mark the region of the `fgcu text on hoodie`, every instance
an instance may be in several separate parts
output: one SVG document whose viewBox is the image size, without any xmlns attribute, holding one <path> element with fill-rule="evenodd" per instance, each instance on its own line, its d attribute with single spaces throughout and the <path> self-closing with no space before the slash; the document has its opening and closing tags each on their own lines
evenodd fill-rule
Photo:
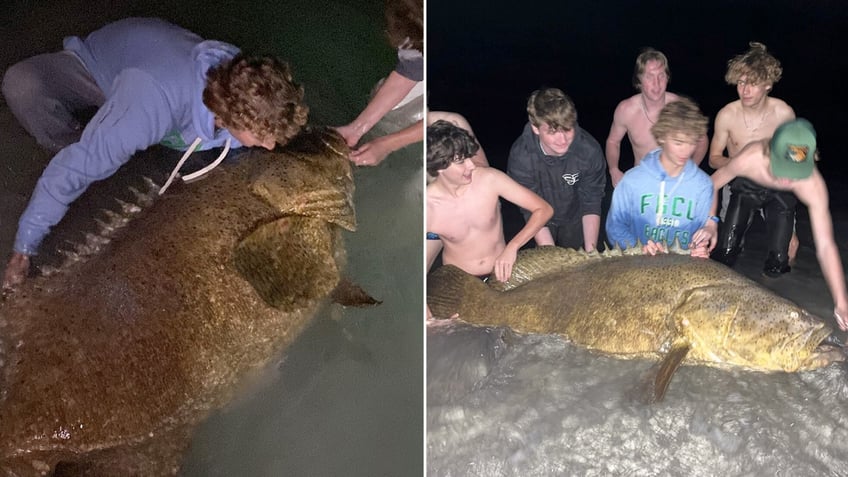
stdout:
<svg viewBox="0 0 848 477">
<path fill-rule="evenodd" d="M 215 130 L 214 116 L 201 101 L 209 68 L 229 60 L 239 52 L 238 47 L 218 41 L 205 41 L 195 34 L 159 19 L 145 18 L 128 18 L 105 26 L 84 38 L 66 37 L 63 48 L 76 54 L 104 93 L 106 101 L 86 127 L 80 141 L 61 150 L 50 162 L 38 181 L 28 206 L 20 219 L 14 250 L 32 256 L 46 234 L 65 214 L 70 203 L 80 196 L 93 182 L 109 177 L 136 152 L 158 143 L 184 151 L 197 138 L 201 139 L 198 151 L 221 146 L 230 138 L 232 148 L 242 146 L 225 130 Z"/>
<path fill-rule="evenodd" d="M 638 239 L 643 245 L 649 240 L 671 244 L 677 239 L 682 248 L 688 248 L 691 236 L 708 221 L 713 194 L 713 185 L 710 177 L 690 160 L 686 162 L 682 171 L 677 177 L 669 177 L 658 160 L 662 149 L 655 149 L 647 154 L 638 166 L 628 171 L 615 189 L 606 223 L 606 232 L 611 245 L 624 248 L 636 245 Z"/>
</svg>

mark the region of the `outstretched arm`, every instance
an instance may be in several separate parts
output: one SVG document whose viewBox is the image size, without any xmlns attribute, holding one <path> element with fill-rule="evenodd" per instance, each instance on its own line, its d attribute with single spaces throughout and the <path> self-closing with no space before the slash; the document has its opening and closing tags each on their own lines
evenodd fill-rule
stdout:
<svg viewBox="0 0 848 477">
<path fill-rule="evenodd" d="M 508 176 L 520 185 L 528 189 L 538 196 L 539 194 L 539 189 L 532 166 L 532 159 L 526 156 L 520 147 L 514 144 L 510 151 L 508 158 Z M 549 228 L 543 225 L 534 236 L 536 242 L 538 246 L 550 245 L 554 245 L 554 240 Z M 522 208 L 521 212 L 526 222 L 528 223 L 531 215 L 529 210 Z"/>
<path fill-rule="evenodd" d="M 729 119 L 724 109 L 718 112 L 715 122 L 714 133 L 709 149 L 709 166 L 715 169 L 719 169 L 723 167 L 730 161 L 729 157 L 724 155 L 729 135 L 728 123 Z"/>
<path fill-rule="evenodd" d="M 600 227 L 600 219 L 602 208 L 602 202 L 605 195 L 606 181 L 606 174 L 604 158 L 600 148 L 594 148 L 587 160 L 585 173 L 577 184 L 577 194 L 582 215 L 582 221 L 584 240 L 584 248 L 588 253 L 596 249 Z"/>
<path fill-rule="evenodd" d="M 354 121 L 337 129 L 350 147 L 356 146 L 362 136 L 370 130 L 380 119 L 400 102 L 413 88 L 417 82 L 402 75 L 393 70 L 365 108 Z"/>
<path fill-rule="evenodd" d="M 495 261 L 495 276 L 500 281 L 507 281 L 511 275 L 513 265 L 517 257 L 518 250 L 539 232 L 539 231 L 553 215 L 553 208 L 543 199 L 532 191 L 522 186 L 502 172 L 495 169 L 490 169 L 493 173 L 493 184 L 501 197 L 530 212 L 524 227 L 507 243 L 503 252 Z"/>
<path fill-rule="evenodd" d="M 584 240 L 584 250 L 588 252 L 595 250 L 599 235 L 600 227 L 600 215 L 594 214 L 587 214 L 582 217 L 582 224 Z"/>
<path fill-rule="evenodd" d="M 4 286 L 15 286 L 25 279 L 29 266 L 28 256 L 35 254 L 41 242 L 52 227 L 62 219 L 71 204 L 94 182 L 111 176 L 136 152 L 160 141 L 172 124 L 170 107 L 157 85 L 147 74 L 133 70 L 118 76 L 115 81 L 113 94 L 100 108 L 84 131 L 79 142 L 69 145 L 54 156 L 38 180 L 29 203 L 20 219 L 14 246 L 14 253 L 4 273 Z"/>
<path fill-rule="evenodd" d="M 2 287 L 3 290 L 12 290 L 25 281 L 29 270 L 30 262 L 29 256 L 18 252 L 13 252 L 4 272 Z"/>
<path fill-rule="evenodd" d="M 808 208 L 816 253 L 823 275 L 835 304 L 834 311 L 839 327 L 844 331 L 848 330 L 848 292 L 846 292 L 845 276 L 838 248 L 834 239 L 832 221 L 829 210 L 827 189 L 823 179 L 816 169 L 808 187 L 798 188 L 795 192 L 798 197 Z"/>
<path fill-rule="evenodd" d="M 354 162 L 357 166 L 375 166 L 379 164 L 391 153 L 408 145 L 423 141 L 424 132 L 423 121 L 419 120 L 413 124 L 399 131 L 384 136 L 380 136 L 352 151 L 350 155 L 350 160 Z"/>
<path fill-rule="evenodd" d="M 619 169 L 620 155 L 620 144 L 627 131 L 621 119 L 623 106 L 619 104 L 615 111 L 613 120 L 608 137 L 606 141 L 605 153 L 613 188 L 617 186 L 623 176 L 623 172 Z"/>
</svg>

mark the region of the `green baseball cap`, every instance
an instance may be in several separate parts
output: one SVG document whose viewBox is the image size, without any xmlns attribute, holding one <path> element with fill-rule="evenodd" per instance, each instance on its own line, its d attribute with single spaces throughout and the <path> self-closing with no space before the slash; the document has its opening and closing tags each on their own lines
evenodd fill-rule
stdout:
<svg viewBox="0 0 848 477">
<path fill-rule="evenodd" d="M 811 175 L 814 167 L 814 157 L 816 149 L 816 133 L 811 123 L 805 119 L 799 118 L 780 125 L 776 130 L 770 142 L 770 161 L 772 174 L 776 177 L 794 179 L 805 179 Z"/>
</svg>

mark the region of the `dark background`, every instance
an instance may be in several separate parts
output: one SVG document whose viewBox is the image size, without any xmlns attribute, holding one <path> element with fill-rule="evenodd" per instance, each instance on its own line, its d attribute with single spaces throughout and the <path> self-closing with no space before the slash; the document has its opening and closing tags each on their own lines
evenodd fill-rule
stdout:
<svg viewBox="0 0 848 477">
<path fill-rule="evenodd" d="M 428 105 L 431 110 L 448 110 L 463 114 L 469 121 L 493 166 L 505 170 L 509 148 L 526 122 L 526 100 L 533 90 L 546 86 L 562 88 L 576 103 L 579 123 L 604 147 L 616 104 L 636 92 L 631 83 L 635 59 L 643 47 L 651 46 L 667 54 L 672 74 L 667 90 L 693 98 L 713 123 L 717 110 L 738 98 L 736 88 L 723 82 L 728 59 L 747 50 L 749 41 L 761 41 L 783 65 L 783 77 L 772 89 L 772 96 L 782 99 L 794 108 L 797 116 L 809 119 L 815 125 L 822 159 L 818 165 L 829 185 L 834 205 L 845 207 L 835 194 L 845 189 L 847 164 L 843 157 L 845 83 L 848 64 L 845 48 L 848 43 L 848 15 L 843 3 L 829 0 L 809 2 L 777 0 L 691 2 L 659 0 L 636 1 L 616 0 L 511 3 L 510 8 L 485 2 L 455 2 L 432 0 L 427 3 L 427 61 Z M 508 238 L 523 224 L 511 206 L 505 206 L 505 228 Z M 622 140 L 622 170 L 633 166 L 629 142 Z M 705 161 L 701 167 L 712 173 Z"/>
</svg>

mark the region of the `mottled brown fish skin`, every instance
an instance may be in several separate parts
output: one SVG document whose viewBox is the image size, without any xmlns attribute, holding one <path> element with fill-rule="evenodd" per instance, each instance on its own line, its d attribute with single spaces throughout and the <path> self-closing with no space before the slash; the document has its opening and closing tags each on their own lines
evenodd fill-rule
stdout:
<svg viewBox="0 0 848 477">
<path fill-rule="evenodd" d="M 232 166 L 221 166 L 202 181 L 172 188 L 124 229 L 103 252 L 51 276 L 33 279 L 0 307 L 0 339 L 2 343 L 2 370 L 0 387 L 0 475 L 43 475 L 55 468 L 69 475 L 170 475 L 176 473 L 191 430 L 209 411 L 227 402 L 242 375 L 265 364 L 298 336 L 338 281 L 344 257 L 339 226 L 355 229 L 352 200 L 353 184 L 344 141 L 331 131 L 317 131 L 296 141 L 288 152 L 253 153 Z M 270 307 L 245 278 L 245 273 L 254 280 L 303 280 L 297 296 L 283 296 L 279 308 Z M 233 252 L 246 237 L 260 237 L 245 249 L 248 256 L 258 248 L 276 256 L 272 264 L 247 260 L 246 270 L 237 270 Z M 280 243 L 262 244 L 260 234 L 250 235 L 264 225 Z M 259 177 L 274 192 L 263 196 L 255 193 Z M 322 207 L 310 206 L 310 197 L 325 197 Z"/>
<path fill-rule="evenodd" d="M 428 276 L 428 303 L 435 316 L 449 317 L 456 313 L 465 321 L 487 326 L 508 326 L 520 332 L 559 334 L 579 345 L 617 355 L 654 357 L 667 351 L 676 338 L 690 347 L 685 361 L 720 366 L 738 366 L 761 371 L 795 371 L 829 364 L 820 358 L 817 347 L 832 331 L 824 322 L 788 300 L 784 299 L 719 263 L 676 254 L 608 256 L 552 247 L 543 247 L 522 252 L 516 264 L 518 286 L 495 284 L 491 287 L 453 267 L 443 267 Z"/>
</svg>

